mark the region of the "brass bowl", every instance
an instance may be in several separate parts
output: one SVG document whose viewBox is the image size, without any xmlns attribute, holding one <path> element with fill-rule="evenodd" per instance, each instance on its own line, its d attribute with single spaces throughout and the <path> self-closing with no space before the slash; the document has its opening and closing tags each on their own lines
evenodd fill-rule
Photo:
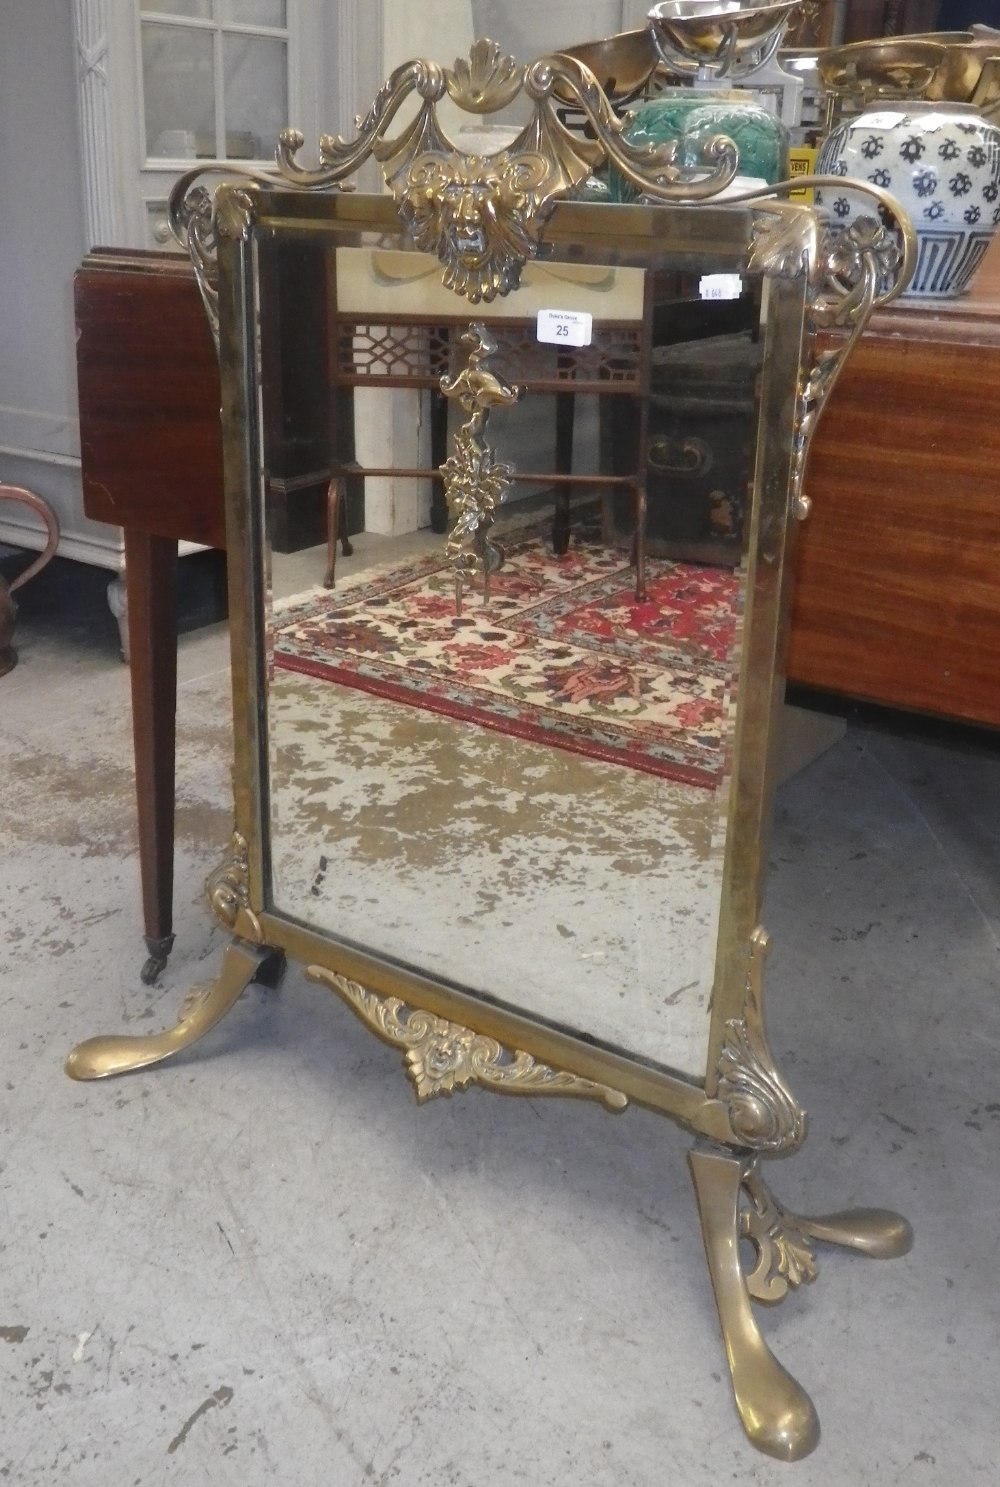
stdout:
<svg viewBox="0 0 1000 1487">
<path fill-rule="evenodd" d="M 782 32 L 800 0 L 660 0 L 648 13 L 649 22 L 655 33 L 663 60 L 669 65 L 673 59 L 709 67 L 726 55 L 734 68 L 774 43 L 778 32 Z"/>
<path fill-rule="evenodd" d="M 1000 36 L 988 39 L 970 37 L 947 45 L 944 65 L 932 81 L 926 96 L 934 101 L 975 102 L 979 104 L 983 102 L 977 94 L 985 64 L 991 59 L 1000 56 Z"/>
<path fill-rule="evenodd" d="M 906 37 L 872 39 L 825 50 L 819 53 L 818 68 L 821 82 L 826 91 L 842 95 L 856 96 L 865 100 L 883 98 L 922 98 L 930 96 L 929 89 L 943 71 L 948 49 L 939 43 Z"/>
<path fill-rule="evenodd" d="M 595 75 L 603 90 L 612 103 L 621 105 L 636 97 L 652 77 L 659 60 L 650 29 L 646 27 L 560 49 L 560 53 L 571 57 L 587 66 Z M 557 86 L 554 91 L 563 102 L 574 102 L 573 96 L 562 93 Z"/>
<path fill-rule="evenodd" d="M 1000 111 L 1000 54 L 986 59 L 983 64 L 971 102 L 992 122 L 996 122 L 998 111 Z"/>
</svg>

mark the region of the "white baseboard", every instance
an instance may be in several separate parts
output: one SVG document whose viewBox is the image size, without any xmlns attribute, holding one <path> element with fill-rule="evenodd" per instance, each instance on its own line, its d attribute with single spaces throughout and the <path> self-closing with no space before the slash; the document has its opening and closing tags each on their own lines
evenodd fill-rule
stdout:
<svg viewBox="0 0 1000 1487">
<path fill-rule="evenodd" d="M 57 552 L 59 556 L 101 567 L 117 570 L 121 564 L 124 548 L 120 529 L 109 527 L 107 538 L 61 533 Z M 40 526 L 33 526 L 13 520 L 0 520 L 0 541 L 29 550 L 40 551 L 45 544 L 45 535 Z"/>
<path fill-rule="evenodd" d="M 107 536 L 61 533 L 57 556 L 118 572 L 124 561 L 124 541 L 120 528 L 107 526 Z M 40 551 L 45 543 L 45 535 L 41 528 L 11 520 L 0 520 L 0 541 L 31 551 Z M 186 541 L 178 542 L 178 553 L 181 558 L 207 549 L 204 545 Z"/>
</svg>

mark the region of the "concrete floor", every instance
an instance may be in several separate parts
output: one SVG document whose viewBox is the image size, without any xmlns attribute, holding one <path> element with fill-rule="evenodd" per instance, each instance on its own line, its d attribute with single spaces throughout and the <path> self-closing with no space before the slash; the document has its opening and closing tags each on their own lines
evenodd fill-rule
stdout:
<svg viewBox="0 0 1000 1487">
<path fill-rule="evenodd" d="M 219 1030 L 179 1063 L 107 1084 L 75 1085 L 60 1072 L 70 1045 L 93 1032 L 170 1025 L 187 990 L 214 974 L 226 938 L 202 905 L 201 881 L 228 844 L 228 680 L 224 626 L 201 628 L 181 638 L 177 946 L 158 987 L 142 986 L 126 680 L 99 573 L 58 563 L 21 593 L 20 666 L 0 683 L 0 1109 L 0 1483 L 19 1484 L 342 1487 L 480 1487 L 519 1482 L 535 1487 L 691 1487 L 720 1482 L 985 1485 L 998 1479 L 998 1253 L 1000 758 L 993 738 L 905 736 L 853 720 L 843 741 L 782 789 L 771 852 L 769 1022 L 777 1060 L 812 1118 L 804 1151 L 769 1172 L 779 1197 L 806 1212 L 872 1202 L 902 1209 L 917 1231 L 911 1256 L 880 1264 L 825 1250 L 819 1280 L 761 1319 L 778 1356 L 814 1396 L 824 1430 L 817 1453 L 793 1467 L 768 1461 L 747 1447 L 735 1416 L 686 1169 L 684 1133 L 642 1110 L 612 1118 L 590 1105 L 467 1095 L 417 1108 L 398 1055 L 376 1042 L 339 1003 L 292 971 L 276 994 L 251 990 Z"/>
</svg>

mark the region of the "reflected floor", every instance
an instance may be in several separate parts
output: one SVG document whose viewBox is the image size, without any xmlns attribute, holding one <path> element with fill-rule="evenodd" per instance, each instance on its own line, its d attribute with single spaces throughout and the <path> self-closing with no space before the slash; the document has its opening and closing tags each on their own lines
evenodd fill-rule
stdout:
<svg viewBox="0 0 1000 1487">
<path fill-rule="evenodd" d="M 721 834 L 724 793 L 670 781 L 280 670 L 270 687 L 274 900 L 278 909 L 314 927 L 586 1033 L 696 1078 L 704 1074 L 721 879 Z M 394 544 L 368 541 L 360 563 L 350 563 L 352 577 L 393 552 Z M 288 567 L 282 575 L 286 593 L 295 580 Z"/>
</svg>

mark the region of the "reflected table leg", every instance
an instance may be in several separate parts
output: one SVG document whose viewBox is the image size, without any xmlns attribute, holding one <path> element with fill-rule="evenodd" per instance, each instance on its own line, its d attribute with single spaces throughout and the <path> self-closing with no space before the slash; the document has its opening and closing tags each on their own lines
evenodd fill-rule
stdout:
<svg viewBox="0 0 1000 1487">
<path fill-rule="evenodd" d="M 575 395 L 571 392 L 556 393 L 555 454 L 556 471 L 560 474 L 570 474 L 572 470 L 575 414 Z M 560 482 L 555 487 L 555 507 L 552 536 L 554 553 L 562 555 L 569 551 L 572 484 Z"/>
<path fill-rule="evenodd" d="M 336 568 L 337 542 L 340 541 L 343 554 L 346 558 L 353 554 L 353 547 L 349 540 L 347 530 L 346 488 L 343 477 L 333 477 L 329 483 L 327 493 L 327 564 L 323 584 L 325 588 L 331 589 L 335 586 Z"/>
</svg>

